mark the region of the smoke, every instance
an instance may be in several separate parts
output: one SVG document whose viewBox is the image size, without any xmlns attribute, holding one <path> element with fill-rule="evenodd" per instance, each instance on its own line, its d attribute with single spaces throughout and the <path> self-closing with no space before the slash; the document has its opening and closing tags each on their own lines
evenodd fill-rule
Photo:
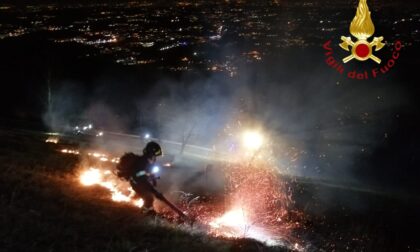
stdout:
<svg viewBox="0 0 420 252">
<path fill-rule="evenodd" d="M 113 90 L 103 91 L 104 84 L 100 83 L 96 90 L 91 95 L 89 90 L 85 87 L 83 83 L 68 80 L 59 82 L 50 89 L 47 100 L 46 110 L 43 116 L 44 123 L 53 131 L 69 131 L 74 129 L 76 125 L 91 124 L 104 128 L 110 131 L 125 132 L 129 130 L 130 123 L 132 123 L 130 111 L 126 108 L 122 109 L 118 109 L 119 102 L 111 101 L 108 99 L 107 95 L 111 96 Z M 135 108 L 130 110 L 135 112 Z"/>
<path fill-rule="evenodd" d="M 341 177 L 345 180 L 356 157 L 372 150 L 381 143 L 387 131 L 387 120 L 401 100 L 398 94 L 393 92 L 392 88 L 379 88 L 373 85 L 353 83 L 344 81 L 338 84 L 325 81 L 327 77 L 314 72 L 306 74 L 315 78 L 297 77 L 274 81 L 266 76 L 270 73 L 259 73 L 257 77 L 251 75 L 247 78 L 222 80 L 213 78 L 198 81 L 186 87 L 184 83 L 166 81 L 157 85 L 156 90 L 168 90 L 168 93 L 157 97 L 154 93 L 149 94 L 148 98 L 140 103 L 139 107 L 146 107 L 145 103 L 155 108 L 153 112 L 159 119 L 159 134 L 165 139 L 180 141 L 192 130 L 189 143 L 207 146 L 213 145 L 226 124 L 238 119 L 245 119 L 242 123 L 251 126 L 255 124 L 263 125 L 264 129 L 270 131 L 273 140 L 286 141 L 287 145 L 295 147 L 302 155 L 297 170 L 292 170 L 296 175 L 307 176 L 320 176 Z"/>
<path fill-rule="evenodd" d="M 229 134 L 239 134 L 242 129 L 258 127 L 267 133 L 279 171 L 289 175 L 326 181 L 344 185 L 381 183 L 366 175 L 365 169 L 378 169 L 370 166 L 369 158 L 392 132 L 392 120 L 399 108 L 404 105 L 404 95 L 392 80 L 357 82 L 341 78 L 322 63 L 322 55 L 310 54 L 306 51 L 289 53 L 268 59 L 259 66 L 240 65 L 238 75 L 232 78 L 223 73 L 207 75 L 186 74 L 175 77 L 167 76 L 156 81 L 129 80 L 139 86 L 147 86 L 147 90 L 116 81 L 98 82 L 91 95 L 79 85 L 64 81 L 53 93 L 53 108 L 46 113 L 45 119 L 54 130 L 63 125 L 74 125 L 76 118 L 94 123 L 96 127 L 110 131 L 128 133 L 139 136 L 139 138 L 98 138 L 93 145 L 114 151 L 119 154 L 128 151 L 140 152 L 146 141 L 141 137 L 144 132 L 150 132 L 152 138 L 163 144 L 165 153 L 172 156 L 179 169 L 176 174 L 166 175 L 170 182 L 169 191 L 183 189 L 183 185 L 199 188 L 208 177 L 215 177 L 206 181 L 206 186 L 218 184 L 219 176 L 206 173 L 207 165 L 217 165 L 212 156 L 214 151 L 226 154 L 231 140 Z M 319 57 L 319 65 L 305 59 Z"/>
<path fill-rule="evenodd" d="M 102 101 L 98 101 L 89 105 L 83 113 L 83 117 L 97 125 L 108 130 L 112 131 L 127 132 L 129 123 L 130 119 L 124 115 L 119 115 L 113 108 L 106 104 Z"/>
<path fill-rule="evenodd" d="M 73 121 L 77 120 L 79 113 L 83 111 L 84 98 L 83 91 L 80 86 L 80 83 L 69 81 L 63 81 L 58 83 L 57 87 L 49 89 L 47 101 L 47 107 L 43 117 L 44 122 L 51 130 L 55 131 L 59 131 L 69 129 L 74 122 Z"/>
<path fill-rule="evenodd" d="M 158 83 L 145 99 L 138 102 L 138 106 L 140 113 L 147 120 L 151 120 L 156 127 L 156 133 L 161 138 L 181 142 L 187 138 L 190 143 L 199 144 L 205 146 L 211 144 L 228 119 L 232 105 L 232 96 L 230 93 L 229 86 L 225 86 L 221 79 L 213 78 L 207 79 L 200 79 L 190 83 L 182 80 L 178 82 L 168 80 Z"/>
</svg>

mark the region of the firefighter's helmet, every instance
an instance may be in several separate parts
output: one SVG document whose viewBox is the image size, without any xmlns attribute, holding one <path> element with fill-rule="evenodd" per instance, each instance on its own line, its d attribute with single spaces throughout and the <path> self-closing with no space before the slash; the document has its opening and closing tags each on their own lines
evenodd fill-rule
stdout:
<svg viewBox="0 0 420 252">
<path fill-rule="evenodd" d="M 147 143 L 146 147 L 143 150 L 143 154 L 147 156 L 160 156 L 162 155 L 162 151 L 161 146 L 157 143 L 152 141 L 148 143 Z"/>
</svg>

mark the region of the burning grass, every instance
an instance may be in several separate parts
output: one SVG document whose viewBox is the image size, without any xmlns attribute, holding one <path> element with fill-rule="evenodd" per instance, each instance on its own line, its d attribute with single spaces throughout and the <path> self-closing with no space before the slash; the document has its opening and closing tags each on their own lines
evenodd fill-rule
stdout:
<svg viewBox="0 0 420 252">
<path fill-rule="evenodd" d="M 184 201 L 184 208 L 199 222 L 208 225 L 208 233 L 217 237 L 250 238 L 264 242 L 270 245 L 280 245 L 295 248 L 293 249 L 301 248 L 301 241 L 293 237 L 292 233 L 294 229 L 299 227 L 300 223 L 296 221 L 292 221 L 288 209 L 291 199 L 290 191 L 288 191 L 287 186 L 272 168 L 260 164 L 255 166 L 250 166 L 230 165 L 224 168 L 226 186 L 225 193 L 222 197 L 204 200 Z"/>
<path fill-rule="evenodd" d="M 289 218 L 288 209 L 291 199 L 291 192 L 274 169 L 266 163 L 259 162 L 254 165 L 231 164 L 221 169 L 225 177 L 225 191 L 223 195 L 215 195 L 205 198 L 198 196 L 191 198 L 184 195 L 193 196 L 187 193 L 183 195 L 177 203 L 181 204 L 182 208 L 200 227 L 201 231 L 216 237 L 237 238 L 251 238 L 272 246 L 279 245 L 303 251 L 302 242 L 292 236 L 293 229 L 298 228 L 300 223 Z M 88 167 L 87 161 L 82 166 L 78 176 L 81 184 L 88 187 L 96 185 L 107 189 L 110 193 L 110 197 L 113 201 L 129 203 L 141 208 L 144 200 L 138 198 L 127 182 L 120 179 L 113 173 L 113 165 L 104 168 L 102 158 L 110 160 L 106 155 L 99 152 L 88 153 L 86 158 L 93 159 L 94 163 L 102 165 L 103 168 Z M 174 212 L 163 209 L 161 216 L 168 220 L 178 221 L 178 217 Z M 196 227 L 191 231 L 197 231 Z M 62 152 L 68 154 L 73 154 L 68 152 Z"/>
<path fill-rule="evenodd" d="M 186 193 L 179 193 L 181 206 L 192 215 L 196 212 L 201 221 L 208 224 L 201 228 L 197 223 L 193 228 L 173 222 L 145 217 L 140 212 L 138 207 L 126 202 L 114 203 L 109 190 L 97 185 L 85 187 L 80 182 L 80 168 L 91 166 L 80 162 L 81 155 L 65 154 L 60 153 L 56 144 L 45 144 L 45 139 L 32 135 L 15 134 L 12 130 L 4 133 L 0 130 L 2 141 L 0 146 L 0 248 L 5 251 L 269 251 L 290 251 L 282 247 L 268 247 L 253 239 L 226 238 L 227 234 L 220 236 L 209 236 L 207 232 L 229 232 L 229 222 L 239 226 L 240 233 L 234 229 L 232 237 L 247 237 L 247 226 L 262 227 L 272 236 L 277 234 L 295 250 L 300 250 L 303 245 L 299 240 L 310 242 L 310 247 L 305 247 L 306 251 L 416 251 L 420 248 L 417 232 L 413 231 L 420 225 L 418 215 L 419 201 L 385 197 L 359 192 L 354 192 L 343 189 L 331 188 L 302 181 L 286 182 L 273 180 L 283 186 L 285 194 L 278 195 L 281 205 L 274 199 L 270 204 L 279 206 L 274 214 L 278 219 L 271 218 L 271 208 L 259 208 L 258 200 L 251 203 L 237 201 L 243 195 L 252 195 L 252 198 L 264 200 L 264 195 L 269 195 L 273 192 L 257 193 L 256 188 L 271 181 L 271 176 L 265 177 L 266 167 L 257 176 L 246 179 L 240 174 L 231 178 L 229 185 L 239 185 L 238 187 L 227 186 L 226 193 L 231 196 L 228 200 L 215 197 L 200 197 Z M 343 204 L 344 200 L 365 207 L 356 211 Z M 301 211 L 287 211 L 285 215 L 280 210 L 290 206 Z M 293 191 L 293 198 L 296 202 L 281 200 L 292 195 L 289 191 Z M 231 167 L 231 175 L 238 171 L 240 167 Z M 256 218 L 254 213 L 260 213 L 266 218 Z M 251 210 L 240 206 L 251 204 Z M 77 150 L 76 146 L 66 146 L 66 148 Z M 304 219 L 300 216 L 303 211 L 305 214 Z M 328 194 L 328 199 L 320 197 Z M 104 165 L 108 162 L 97 161 Z M 227 171 L 226 180 L 230 177 Z"/>
<path fill-rule="evenodd" d="M 96 168 L 90 168 L 82 172 L 79 176 L 81 184 L 85 186 L 91 186 L 98 185 L 107 189 L 111 192 L 111 200 L 118 202 L 124 202 L 129 203 L 137 207 L 142 208 L 144 204 L 143 199 L 136 197 L 136 194 L 129 184 L 127 182 L 119 180 L 110 170 L 103 170 Z"/>
<path fill-rule="evenodd" d="M 275 250 L 254 241 L 240 240 L 229 240 L 222 238 L 215 238 L 200 234 L 193 234 L 182 229 L 178 224 L 152 219 L 142 215 L 138 208 L 128 203 L 113 204 L 109 196 L 109 192 L 98 186 L 92 186 L 86 187 L 80 184 L 78 169 L 80 155 L 61 155 L 53 147 L 44 144 L 42 139 L 34 140 L 24 138 L 15 140 L 11 139 L 7 140 L 10 146 L 19 146 L 13 152 L 6 148 L 0 148 L 0 160 L 3 165 L 0 171 L 0 186 L 1 192 L 0 203 L 0 226 L 1 248 L 7 251 L 160 251 L 252 251 L 258 249 L 265 251 Z"/>
<path fill-rule="evenodd" d="M 302 250 L 301 243 L 291 235 L 293 229 L 299 227 L 299 222 L 291 221 L 288 214 L 288 205 L 291 201 L 291 195 L 288 195 L 286 186 L 276 174 L 274 169 L 255 167 L 230 166 L 223 169 L 227 180 L 225 194 L 204 199 L 199 196 L 191 198 L 191 194 L 183 194 L 178 203 L 198 225 L 199 228 L 194 227 L 189 231 L 201 231 L 216 237 L 239 238 L 251 238 L 265 243 L 272 246 L 277 245 L 292 247 L 296 250 Z M 113 201 L 129 203 L 141 208 L 143 204 L 142 199 L 138 199 L 128 183 L 121 180 L 113 174 L 111 170 L 95 168 L 83 168 L 78 176 L 81 184 L 87 187 L 97 185 L 107 189 L 110 193 L 110 197 Z M 170 211 L 163 210 L 160 214 L 168 220 L 178 221 L 177 215 Z"/>
</svg>

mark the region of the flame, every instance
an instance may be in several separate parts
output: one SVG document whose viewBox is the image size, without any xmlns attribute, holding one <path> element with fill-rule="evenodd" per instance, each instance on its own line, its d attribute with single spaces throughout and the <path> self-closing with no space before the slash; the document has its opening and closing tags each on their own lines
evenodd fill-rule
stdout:
<svg viewBox="0 0 420 252">
<path fill-rule="evenodd" d="M 78 155 L 81 153 L 77 150 L 67 149 L 62 149 L 61 152 L 67 154 L 71 154 Z"/>
<path fill-rule="evenodd" d="M 241 207 L 234 207 L 233 209 L 225 213 L 220 217 L 214 219 L 213 221 L 209 222 L 209 226 L 212 228 L 211 232 L 217 236 L 222 236 L 232 238 L 238 238 L 243 237 L 252 238 L 261 241 L 265 242 L 270 245 L 278 245 L 278 241 L 273 234 L 272 234 L 264 228 L 253 224 L 255 224 L 248 215 L 248 211 Z"/>
<path fill-rule="evenodd" d="M 97 159 L 102 162 L 106 162 L 119 163 L 119 159 L 118 157 L 114 157 L 112 158 L 105 154 L 98 152 L 92 152 L 94 153 L 89 152 L 88 155 L 89 156 Z"/>
<path fill-rule="evenodd" d="M 97 153 L 99 152 L 96 152 L 92 153 L 88 153 L 89 157 L 91 154 L 93 157 L 100 158 L 105 156 L 105 154 Z"/>
<path fill-rule="evenodd" d="M 90 168 L 89 170 L 82 173 L 80 177 L 80 181 L 83 185 L 88 186 L 89 186 L 100 183 L 102 179 L 101 173 L 100 173 L 99 169 Z"/>
<path fill-rule="evenodd" d="M 246 237 L 261 241 L 269 245 L 284 245 L 289 244 L 294 250 L 302 251 L 303 249 L 291 234 L 292 229 L 300 226 L 299 218 L 289 222 L 285 217 L 289 217 L 286 208 L 291 197 L 285 189 L 285 185 L 279 178 L 273 167 L 267 163 L 253 162 L 257 165 L 229 165 L 224 168 L 227 183 L 225 193 L 226 199 L 222 202 L 217 199 L 205 201 L 185 199 L 181 204 L 188 209 L 189 215 L 195 216 L 197 221 L 206 225 L 209 235 L 236 238 Z M 86 186 L 100 186 L 109 191 L 109 197 L 112 201 L 127 203 L 140 208 L 144 205 L 143 199 L 136 197 L 136 194 L 127 182 L 121 180 L 107 168 L 84 167 L 78 178 L 81 185 Z M 118 159 L 96 151 L 86 154 L 92 159 L 102 166 L 101 159 L 107 158 L 107 162 L 120 162 Z M 162 214 L 170 219 L 174 216 L 172 212 Z"/>
<path fill-rule="evenodd" d="M 209 225 L 215 228 L 225 227 L 229 227 L 242 229 L 246 229 L 247 226 L 249 226 L 249 221 L 247 215 L 247 213 L 243 210 L 245 209 L 236 208 L 238 209 L 234 209 L 227 212 L 222 216 L 209 223 Z"/>
<path fill-rule="evenodd" d="M 375 28 L 371 18 L 371 13 L 367 4 L 366 0 L 360 0 L 357 10 L 356 15 L 351 23 L 350 28 L 350 32 L 352 35 L 360 40 L 365 40 L 370 37 L 374 34 Z"/>
<path fill-rule="evenodd" d="M 139 198 L 141 199 L 139 199 L 136 201 L 131 202 L 136 206 L 140 208 L 143 207 L 144 203 L 143 199 Z"/>
<path fill-rule="evenodd" d="M 57 144 L 59 142 L 59 138 L 57 137 L 49 137 L 44 141 L 47 143 L 52 143 Z"/>
<path fill-rule="evenodd" d="M 96 168 L 90 168 L 87 170 L 83 171 L 80 175 L 79 179 L 81 184 L 85 186 L 89 186 L 98 185 L 107 189 L 111 192 L 111 199 L 116 202 L 123 202 L 130 203 L 140 208 L 143 207 L 144 203 L 143 199 L 135 198 L 136 194 L 128 185 L 126 188 L 130 192 L 128 195 L 122 192 L 117 184 L 122 182 L 116 178 L 114 178 L 112 173 L 108 170 L 103 170 Z"/>
<path fill-rule="evenodd" d="M 301 226 L 299 214 L 290 214 L 287 210 L 288 203 L 292 200 L 290 193 L 286 187 L 288 185 L 279 178 L 273 167 L 266 163 L 259 163 L 259 165 L 248 165 L 232 164 L 224 168 L 226 182 L 224 200 L 222 201 L 215 199 L 208 202 L 196 201 L 190 199 L 185 202 L 185 206 L 188 210 L 190 216 L 195 216 L 197 220 L 209 226 L 208 233 L 214 236 L 218 236 L 234 238 L 251 238 L 265 243 L 269 245 L 282 245 L 291 247 L 295 250 L 301 251 L 299 246 L 297 250 L 295 244 L 301 244 L 300 239 L 296 238 L 292 233 L 293 230 Z"/>
</svg>

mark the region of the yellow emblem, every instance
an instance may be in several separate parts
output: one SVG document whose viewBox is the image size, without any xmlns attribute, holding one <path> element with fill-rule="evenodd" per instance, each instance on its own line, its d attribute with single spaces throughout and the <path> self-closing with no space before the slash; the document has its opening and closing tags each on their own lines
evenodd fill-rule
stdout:
<svg viewBox="0 0 420 252">
<path fill-rule="evenodd" d="M 371 59 L 380 65 L 381 59 L 372 54 L 373 48 L 374 46 L 376 52 L 383 48 L 385 44 L 381 41 L 385 38 L 381 37 L 373 37 L 372 43 L 366 40 L 374 34 L 375 28 L 371 18 L 371 13 L 367 4 L 366 0 L 360 0 L 357 10 L 356 15 L 350 25 L 350 33 L 359 40 L 354 43 L 350 37 L 341 36 L 342 43 L 340 43 L 340 47 L 347 51 L 350 51 L 349 46 L 351 46 L 351 54 L 342 60 L 346 63 L 353 59 L 356 59 L 360 61 L 366 61 L 367 59 Z"/>
</svg>

